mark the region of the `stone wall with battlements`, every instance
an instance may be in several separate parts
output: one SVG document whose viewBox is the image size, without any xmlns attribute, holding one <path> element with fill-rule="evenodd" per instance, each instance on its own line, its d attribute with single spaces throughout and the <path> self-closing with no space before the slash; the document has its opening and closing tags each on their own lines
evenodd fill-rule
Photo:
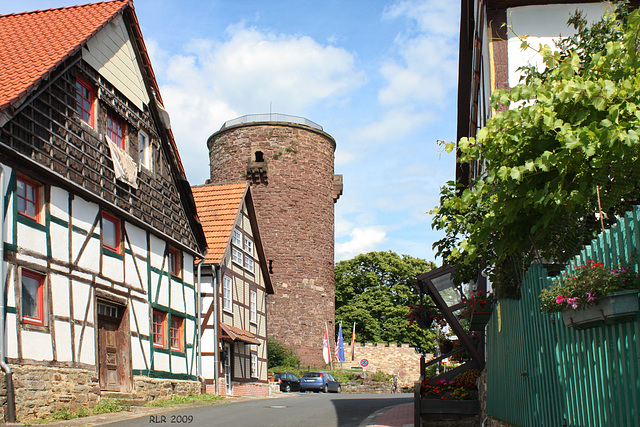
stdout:
<svg viewBox="0 0 640 427">
<path fill-rule="evenodd" d="M 374 373 L 380 371 L 392 375 L 398 375 L 398 388 L 407 387 L 412 387 L 420 376 L 420 360 L 421 354 L 407 344 L 398 345 L 394 343 L 388 344 L 381 343 L 375 344 L 369 343 L 361 344 L 357 343 L 354 345 L 355 351 L 354 361 L 347 364 L 343 364 L 343 367 L 359 368 L 361 359 L 365 359 L 369 362 L 365 371 Z M 345 345 L 345 356 L 349 360 L 351 352 L 350 345 Z M 425 355 L 427 361 L 434 356 L 430 354 Z"/>
</svg>

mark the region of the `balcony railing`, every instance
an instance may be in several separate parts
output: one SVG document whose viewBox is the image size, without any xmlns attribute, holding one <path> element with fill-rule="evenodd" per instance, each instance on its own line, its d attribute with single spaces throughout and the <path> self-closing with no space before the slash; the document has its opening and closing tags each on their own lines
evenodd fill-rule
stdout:
<svg viewBox="0 0 640 427">
<path fill-rule="evenodd" d="M 233 126 L 250 123 L 266 122 L 279 123 L 289 123 L 307 126 L 318 130 L 323 131 L 323 127 L 305 118 L 301 117 L 277 113 L 266 113 L 264 114 L 254 114 L 242 116 L 225 122 L 220 130 Z"/>
</svg>

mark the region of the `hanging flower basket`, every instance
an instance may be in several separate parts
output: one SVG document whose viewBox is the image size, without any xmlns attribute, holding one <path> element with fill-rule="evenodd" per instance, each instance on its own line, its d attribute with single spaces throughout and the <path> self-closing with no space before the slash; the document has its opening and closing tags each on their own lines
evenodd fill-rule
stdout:
<svg viewBox="0 0 640 427">
<path fill-rule="evenodd" d="M 429 329 L 431 326 L 433 322 L 433 317 L 428 314 L 424 314 L 416 319 L 416 324 L 422 329 Z"/>
<path fill-rule="evenodd" d="M 562 318 L 567 327 L 572 327 L 579 330 L 596 327 L 603 323 L 608 324 L 614 324 L 632 321 L 636 316 L 639 309 L 638 295 L 639 289 L 633 289 L 609 294 L 599 299 L 595 304 L 577 309 L 567 308 L 561 311 Z"/>
<path fill-rule="evenodd" d="M 480 331 L 484 330 L 491 316 L 493 308 L 493 298 L 477 298 L 473 300 L 473 304 L 471 308 L 470 320 L 469 323 L 471 331 Z"/>
</svg>

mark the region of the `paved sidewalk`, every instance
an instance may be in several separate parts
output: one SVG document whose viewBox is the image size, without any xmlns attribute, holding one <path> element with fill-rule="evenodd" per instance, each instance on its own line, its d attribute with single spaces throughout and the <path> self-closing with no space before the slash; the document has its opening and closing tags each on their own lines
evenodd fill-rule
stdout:
<svg viewBox="0 0 640 427">
<path fill-rule="evenodd" d="M 371 423 L 368 424 L 367 427 L 414 427 L 414 403 L 407 403 L 394 406 L 380 414 L 380 415 L 374 418 Z"/>
</svg>

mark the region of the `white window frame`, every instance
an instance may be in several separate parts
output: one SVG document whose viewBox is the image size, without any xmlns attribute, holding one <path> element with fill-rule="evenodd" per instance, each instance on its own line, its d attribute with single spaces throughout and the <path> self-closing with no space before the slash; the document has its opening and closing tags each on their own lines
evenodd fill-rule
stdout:
<svg viewBox="0 0 640 427">
<path fill-rule="evenodd" d="M 251 257 L 247 255 L 245 255 L 244 258 L 244 268 L 250 272 L 253 273 L 255 272 L 255 266 L 254 259 Z"/>
<path fill-rule="evenodd" d="M 230 312 L 232 312 L 233 302 L 232 290 L 233 288 L 233 279 L 230 277 L 225 275 L 223 279 L 223 310 Z"/>
<path fill-rule="evenodd" d="M 257 323 L 257 291 L 255 290 L 251 290 L 250 293 L 250 322 L 253 323 Z"/>
<path fill-rule="evenodd" d="M 232 244 L 237 245 L 235 246 L 241 247 L 242 245 L 242 235 L 241 231 L 237 228 L 234 228 L 232 239 Z"/>
<path fill-rule="evenodd" d="M 232 261 L 237 264 L 241 266 L 243 266 L 244 262 L 244 256 L 242 250 L 234 246 L 232 246 Z"/>
<path fill-rule="evenodd" d="M 253 241 L 250 237 L 246 236 L 244 236 L 244 251 L 253 257 L 254 255 L 254 248 Z"/>
<path fill-rule="evenodd" d="M 257 368 L 258 362 L 258 358 L 257 354 L 253 353 L 251 353 L 251 377 L 253 378 L 257 378 L 258 376 Z"/>
<path fill-rule="evenodd" d="M 146 169 L 152 171 L 151 141 L 149 134 L 142 130 L 139 130 L 139 151 L 140 165 Z"/>
</svg>

